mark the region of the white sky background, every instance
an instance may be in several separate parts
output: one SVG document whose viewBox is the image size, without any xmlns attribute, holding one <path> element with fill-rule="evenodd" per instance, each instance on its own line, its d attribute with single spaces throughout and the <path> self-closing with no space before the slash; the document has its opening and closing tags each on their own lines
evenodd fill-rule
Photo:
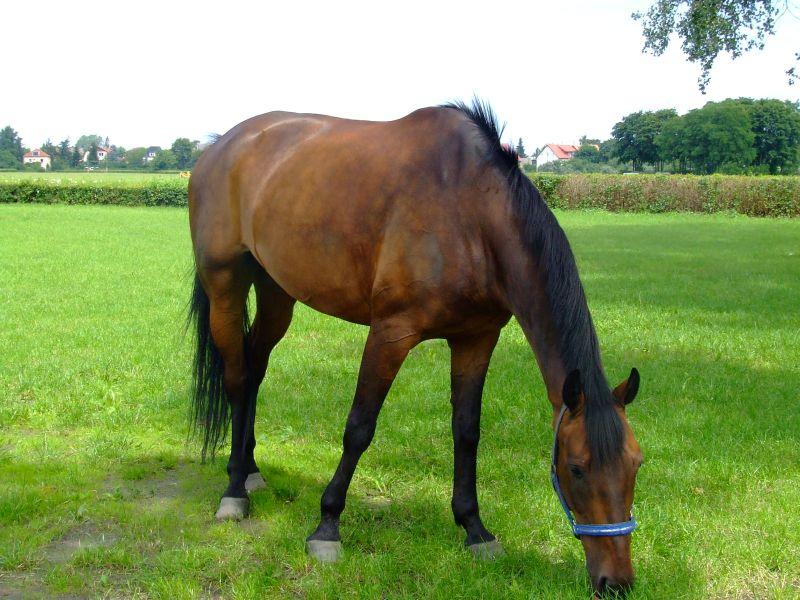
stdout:
<svg viewBox="0 0 800 600">
<path fill-rule="evenodd" d="M 29 147 L 93 133 L 109 136 L 111 143 L 127 147 L 158 145 L 168 147 L 177 136 L 203 140 L 211 132 L 222 133 L 249 116 L 276 109 L 380 120 L 397 118 L 420 107 L 478 95 L 490 101 L 507 128 L 503 140 L 523 138 L 529 151 L 547 142 L 575 143 L 582 134 L 607 139 L 613 124 L 634 110 L 674 107 L 681 113 L 710 101 L 742 96 L 799 99 L 800 85 L 789 86 L 785 74 L 800 46 L 800 21 L 786 15 L 764 51 L 717 62 L 706 97 L 697 91 L 698 66 L 687 63 L 675 42 L 663 58 L 642 54 L 641 25 L 631 19 L 631 12 L 648 8 L 650 0 L 573 0 L 477 3 L 404 0 L 391 2 L 214 2 L 103 2 L 36 2 L 4 2 L 0 12 L 3 23 L 0 52 L 5 57 L 0 102 L 0 127 L 11 124 Z"/>
</svg>

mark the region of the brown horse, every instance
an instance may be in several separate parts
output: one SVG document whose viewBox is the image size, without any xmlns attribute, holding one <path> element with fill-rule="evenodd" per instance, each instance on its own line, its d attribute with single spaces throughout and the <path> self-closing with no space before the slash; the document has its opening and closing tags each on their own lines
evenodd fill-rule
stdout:
<svg viewBox="0 0 800 600">
<path fill-rule="evenodd" d="M 555 415 L 567 405 L 557 436 L 557 472 L 565 500 L 579 523 L 614 523 L 629 518 L 636 473 L 643 458 L 625 417 L 625 406 L 637 392 L 638 376 L 611 391 L 604 374 L 595 332 L 568 239 L 528 178 L 519 170 L 517 154 L 500 146 L 497 122 L 489 106 L 476 101 L 470 106 L 458 104 L 422 109 L 391 123 L 348 120 L 319 115 L 272 112 L 243 122 L 215 142 L 201 157 L 190 179 L 189 202 L 196 271 L 192 310 L 198 328 L 194 402 L 196 423 L 204 428 L 203 456 L 223 442 L 230 420 L 232 432 L 227 486 L 216 517 L 239 520 L 248 514 L 248 491 L 264 483 L 253 457 L 256 396 L 272 349 L 287 332 L 296 300 L 332 316 L 369 326 L 353 403 L 345 428 L 341 460 L 321 499 L 321 521 L 307 541 L 307 550 L 319 560 L 335 560 L 340 552 L 339 520 L 358 460 L 372 440 L 380 408 L 408 352 L 424 339 L 445 338 L 451 348 L 452 424 L 454 447 L 453 514 L 466 533 L 466 545 L 479 556 L 492 556 L 502 549 L 480 519 L 476 491 L 476 467 L 482 391 L 489 361 L 503 326 L 515 315 L 535 353 Z M 633 582 L 629 534 L 612 537 L 581 537 L 594 590 L 624 590 Z M 250 287 L 255 286 L 257 311 L 251 326 L 245 310 Z"/>
</svg>

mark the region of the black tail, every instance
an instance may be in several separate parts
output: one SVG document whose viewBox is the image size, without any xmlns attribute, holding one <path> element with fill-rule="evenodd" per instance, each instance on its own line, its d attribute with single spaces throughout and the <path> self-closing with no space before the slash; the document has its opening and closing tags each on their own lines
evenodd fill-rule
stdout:
<svg viewBox="0 0 800 600">
<path fill-rule="evenodd" d="M 187 329 L 194 325 L 196 345 L 193 374 L 191 422 L 191 431 L 202 436 L 202 461 L 210 454 L 212 458 L 226 437 L 230 418 L 230 406 L 225 390 L 223 360 L 212 339 L 210 328 L 210 301 L 196 273 L 188 311 Z M 245 308 L 243 330 L 247 333 L 249 319 Z"/>
</svg>

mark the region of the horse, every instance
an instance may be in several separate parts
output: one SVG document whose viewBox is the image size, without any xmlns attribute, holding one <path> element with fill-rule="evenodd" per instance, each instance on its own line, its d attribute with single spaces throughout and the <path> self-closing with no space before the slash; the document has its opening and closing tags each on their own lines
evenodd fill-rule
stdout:
<svg viewBox="0 0 800 600">
<path fill-rule="evenodd" d="M 202 459 L 222 446 L 230 426 L 229 480 L 215 518 L 239 520 L 249 515 L 248 493 L 266 484 L 254 459 L 256 396 L 273 349 L 286 333 L 297 301 L 325 314 L 369 327 L 351 409 L 344 428 L 342 457 L 321 498 L 319 524 L 306 541 L 306 552 L 320 561 L 337 561 L 342 551 L 339 524 L 349 486 L 359 459 L 373 439 L 379 412 L 392 383 L 410 349 L 426 339 L 445 339 L 451 351 L 451 392 L 454 463 L 452 510 L 456 524 L 466 531 L 465 545 L 478 557 L 493 558 L 503 548 L 481 520 L 476 491 L 476 467 L 482 395 L 488 364 L 502 329 L 514 315 L 535 355 L 554 414 L 553 482 L 585 552 L 591 584 L 596 592 L 628 590 L 634 579 L 630 553 L 630 527 L 614 533 L 595 524 L 620 524 L 630 518 L 637 470 L 643 457 L 624 412 L 640 387 L 637 370 L 612 390 L 603 370 L 597 336 L 568 239 L 532 182 L 520 171 L 517 153 L 500 143 L 501 130 L 490 104 L 476 100 L 420 109 L 400 119 L 385 122 L 350 120 L 315 114 L 271 112 L 241 122 L 204 151 L 189 180 L 189 217 L 195 268 L 190 314 L 196 335 L 192 399 L 194 424 L 202 438 Z M 256 313 L 251 325 L 246 308 L 250 289 L 255 288 Z"/>
</svg>

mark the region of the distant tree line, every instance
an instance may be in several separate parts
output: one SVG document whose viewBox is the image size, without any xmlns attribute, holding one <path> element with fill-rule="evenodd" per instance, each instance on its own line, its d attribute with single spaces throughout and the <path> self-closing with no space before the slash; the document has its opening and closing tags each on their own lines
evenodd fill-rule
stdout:
<svg viewBox="0 0 800 600">
<path fill-rule="evenodd" d="M 178 169 L 190 171 L 202 152 L 203 146 L 199 141 L 186 138 L 177 138 L 168 149 L 157 147 L 138 147 L 129 149 L 111 144 L 109 138 L 93 134 L 80 136 L 73 145 L 68 137 L 55 144 L 49 138 L 38 147 L 51 157 L 50 170 L 58 171 L 94 168 L 153 171 Z M 30 149 L 23 146 L 21 138 L 11 126 L 6 126 L 0 132 L 0 170 L 41 170 L 39 163 L 24 164 L 23 157 Z M 99 149 L 106 149 L 107 155 L 101 160 L 98 155 Z M 148 150 L 153 152 L 154 156 L 148 156 Z"/>
<path fill-rule="evenodd" d="M 624 170 L 708 174 L 716 173 L 737 174 L 797 174 L 800 167 L 800 103 L 768 99 L 740 98 L 708 103 L 683 115 L 678 115 L 674 109 L 635 112 L 626 116 L 613 126 L 611 139 L 603 141 L 582 138 L 580 147 L 571 160 L 542 166 L 538 169 L 559 172 L 619 172 Z"/>
</svg>

